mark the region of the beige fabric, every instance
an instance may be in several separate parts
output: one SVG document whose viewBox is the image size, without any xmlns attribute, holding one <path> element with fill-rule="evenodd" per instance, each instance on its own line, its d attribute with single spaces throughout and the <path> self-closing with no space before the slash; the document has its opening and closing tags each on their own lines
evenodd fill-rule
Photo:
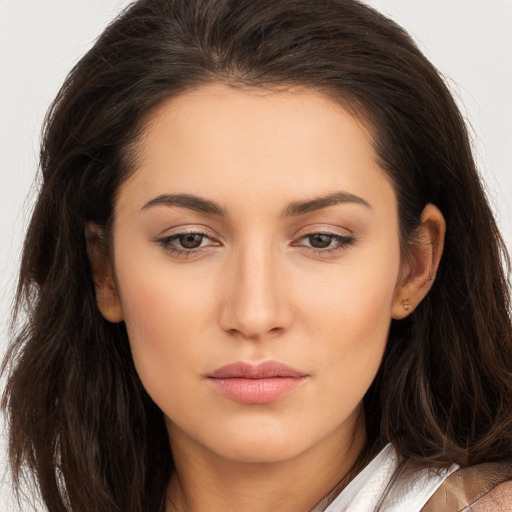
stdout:
<svg viewBox="0 0 512 512">
<path fill-rule="evenodd" d="M 512 464 L 487 463 L 459 470 L 447 478 L 423 508 L 421 512 L 512 512 Z"/>
<path fill-rule="evenodd" d="M 512 481 L 501 484 L 472 505 L 463 511 L 484 512 L 512 512 Z"/>
</svg>

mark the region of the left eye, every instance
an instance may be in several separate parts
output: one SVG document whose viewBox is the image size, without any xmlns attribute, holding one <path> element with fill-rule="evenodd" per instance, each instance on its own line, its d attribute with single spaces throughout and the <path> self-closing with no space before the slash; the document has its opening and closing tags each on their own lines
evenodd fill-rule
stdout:
<svg viewBox="0 0 512 512">
<path fill-rule="evenodd" d="M 319 249 L 325 248 L 330 246 L 334 238 L 333 236 L 325 234 L 317 233 L 319 234 L 315 234 L 309 235 L 305 237 L 310 246 Z"/>
<path fill-rule="evenodd" d="M 301 245 L 316 250 L 341 248 L 348 245 L 353 242 L 352 238 L 340 235 L 329 233 L 312 233 L 300 238 Z"/>
</svg>

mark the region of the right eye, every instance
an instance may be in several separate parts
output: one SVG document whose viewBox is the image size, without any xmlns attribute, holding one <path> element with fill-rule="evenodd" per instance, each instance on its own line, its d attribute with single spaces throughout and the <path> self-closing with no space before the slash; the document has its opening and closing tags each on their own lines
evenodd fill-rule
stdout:
<svg viewBox="0 0 512 512">
<path fill-rule="evenodd" d="M 197 233 L 188 233 L 184 235 L 180 235 L 174 240 L 179 244 L 180 248 L 189 249 L 195 249 L 201 246 L 206 239 L 205 235 Z"/>
<path fill-rule="evenodd" d="M 186 233 L 180 233 L 157 239 L 157 241 L 165 250 L 167 252 L 178 255 L 188 255 L 209 246 L 219 245 L 207 235 L 199 232 L 188 232 Z"/>
</svg>

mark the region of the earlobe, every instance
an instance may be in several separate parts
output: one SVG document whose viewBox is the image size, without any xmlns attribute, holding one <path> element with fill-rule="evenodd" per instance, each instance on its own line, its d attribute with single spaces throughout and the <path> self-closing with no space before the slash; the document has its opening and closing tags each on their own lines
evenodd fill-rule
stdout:
<svg viewBox="0 0 512 512">
<path fill-rule="evenodd" d="M 406 267 L 403 271 L 396 290 L 392 311 L 392 316 L 395 320 L 404 318 L 412 312 L 428 293 L 434 282 L 443 251 L 446 226 L 445 220 L 439 209 L 432 204 L 428 204 L 422 212 L 420 228 L 417 235 L 410 245 L 409 257 Z"/>
<path fill-rule="evenodd" d="M 108 277 L 99 287 L 95 280 L 96 293 L 96 297 L 98 308 L 105 319 L 112 323 L 118 323 L 123 321 L 124 317 L 115 283 L 112 278 Z"/>
<path fill-rule="evenodd" d="M 97 305 L 103 317 L 110 322 L 114 323 L 118 323 L 122 321 L 124 317 L 121 306 L 116 284 L 114 279 L 112 266 L 108 251 L 104 230 L 95 224 L 89 223 L 86 227 L 86 232 L 85 232 L 88 256 L 90 264 L 92 276 L 95 288 Z"/>
</svg>

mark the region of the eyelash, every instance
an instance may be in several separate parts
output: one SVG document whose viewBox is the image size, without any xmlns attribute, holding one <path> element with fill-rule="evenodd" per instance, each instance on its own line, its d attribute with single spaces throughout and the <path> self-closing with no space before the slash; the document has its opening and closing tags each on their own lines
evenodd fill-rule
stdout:
<svg viewBox="0 0 512 512">
<path fill-rule="evenodd" d="M 292 242 L 292 246 L 296 247 L 298 246 L 314 254 L 331 254 L 344 249 L 354 244 L 356 241 L 355 237 L 339 235 L 334 233 L 321 231 L 318 231 L 309 233 L 298 238 L 297 241 Z M 208 235 L 201 232 L 184 232 L 154 240 L 167 252 L 174 255 L 186 257 L 195 253 L 202 252 L 206 246 L 200 246 L 190 249 L 173 246 L 172 244 L 182 238 L 189 236 L 197 236 L 201 237 L 201 244 L 206 239 L 214 240 Z M 316 236 L 324 236 L 329 238 L 329 246 L 322 248 L 317 248 L 298 243 L 300 240 L 311 239 Z M 331 248 L 330 244 L 334 241 L 337 242 L 337 246 Z M 216 246 L 221 245 L 217 242 L 214 242 Z"/>
</svg>

